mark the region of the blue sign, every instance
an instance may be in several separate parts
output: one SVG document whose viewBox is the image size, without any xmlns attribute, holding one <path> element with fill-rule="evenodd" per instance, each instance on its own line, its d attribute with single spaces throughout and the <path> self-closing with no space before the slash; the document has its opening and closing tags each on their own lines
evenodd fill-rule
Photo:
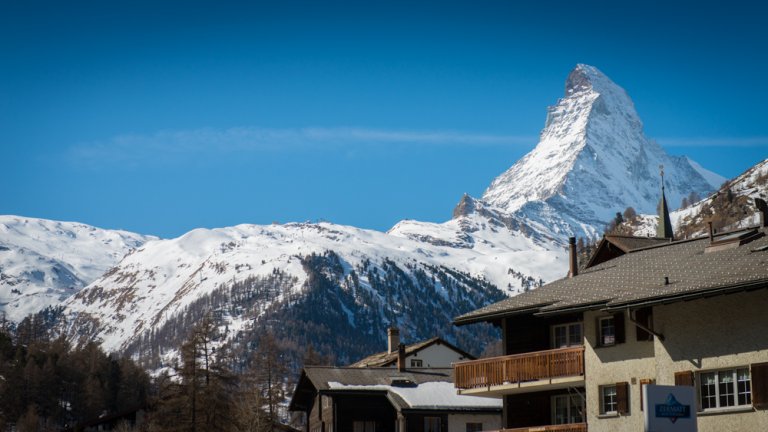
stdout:
<svg viewBox="0 0 768 432">
<path fill-rule="evenodd" d="M 644 432 L 698 432 L 695 388 L 691 386 L 672 386 L 649 384 L 644 384 L 642 388 L 643 399 L 646 403 L 647 409 L 643 410 L 644 426 Z"/>
<path fill-rule="evenodd" d="M 684 405 L 679 402 L 678 401 L 673 394 L 669 393 L 664 404 L 655 404 L 655 416 L 661 418 L 669 418 L 672 423 L 674 423 L 680 418 L 690 418 L 690 405 Z"/>
</svg>

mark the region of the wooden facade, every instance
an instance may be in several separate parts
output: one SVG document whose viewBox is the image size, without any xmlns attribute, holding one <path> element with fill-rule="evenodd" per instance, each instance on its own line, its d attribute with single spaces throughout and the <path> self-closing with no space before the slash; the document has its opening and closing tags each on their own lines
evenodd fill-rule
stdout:
<svg viewBox="0 0 768 432">
<path fill-rule="evenodd" d="M 499 322 L 502 328 L 504 355 L 496 357 L 458 363 L 454 365 L 455 388 L 470 393 L 487 391 L 504 395 L 504 410 L 502 424 L 504 432 L 513 431 L 518 432 L 549 431 L 586 432 L 586 423 L 555 424 L 553 401 L 555 397 L 578 393 L 583 395 L 585 369 L 584 346 L 579 344 L 560 348 L 553 348 L 556 344 L 553 338 L 553 327 L 569 324 L 579 325 L 583 329 L 583 313 L 574 313 L 548 317 L 540 317 L 532 315 L 521 315 L 502 318 Z M 569 382 L 552 385 L 555 381 L 564 379 Z M 578 342 L 583 343 L 583 333 Z"/>
</svg>

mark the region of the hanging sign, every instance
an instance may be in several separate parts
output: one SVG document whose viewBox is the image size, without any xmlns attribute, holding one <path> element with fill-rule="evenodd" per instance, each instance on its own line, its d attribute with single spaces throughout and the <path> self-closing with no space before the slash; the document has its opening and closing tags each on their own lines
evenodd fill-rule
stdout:
<svg viewBox="0 0 768 432">
<path fill-rule="evenodd" d="M 644 416 L 645 432 L 697 432 L 696 409 L 695 388 L 690 386 L 668 386 L 648 384 L 643 386 L 643 399 L 647 405 L 643 412 Z"/>
</svg>

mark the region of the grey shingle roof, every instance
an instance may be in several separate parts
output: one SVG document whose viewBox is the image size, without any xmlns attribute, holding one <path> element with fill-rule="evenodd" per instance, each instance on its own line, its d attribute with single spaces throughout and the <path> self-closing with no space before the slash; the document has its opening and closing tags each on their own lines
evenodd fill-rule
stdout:
<svg viewBox="0 0 768 432">
<path fill-rule="evenodd" d="M 720 291 L 753 288 L 768 288 L 768 229 L 763 228 L 758 232 L 759 238 L 737 247 L 705 253 L 705 249 L 711 244 L 708 237 L 673 242 L 632 250 L 628 253 L 585 270 L 576 277 L 560 279 L 542 287 L 482 308 L 456 318 L 454 323 L 461 324 L 490 320 L 506 315 L 521 313 L 555 313 L 578 308 L 618 308 L 648 302 L 662 302 Z M 724 233 L 714 239 L 721 239 L 732 233 Z M 665 286 L 665 277 L 670 281 Z"/>
<path fill-rule="evenodd" d="M 617 235 L 606 235 L 605 239 L 616 245 L 625 252 L 641 248 L 665 244 L 667 244 L 671 241 L 667 238 L 649 237 L 640 237 Z"/>
</svg>

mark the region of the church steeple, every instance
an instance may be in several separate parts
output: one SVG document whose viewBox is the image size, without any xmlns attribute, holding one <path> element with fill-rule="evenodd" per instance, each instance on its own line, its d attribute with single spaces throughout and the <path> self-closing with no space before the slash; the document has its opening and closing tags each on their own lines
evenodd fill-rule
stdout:
<svg viewBox="0 0 768 432">
<path fill-rule="evenodd" d="M 661 185 L 661 198 L 658 206 L 659 220 L 657 228 L 656 237 L 663 238 L 667 238 L 674 241 L 674 236 L 667 203 L 664 191 L 664 176 L 663 165 L 660 165 Z"/>
</svg>

